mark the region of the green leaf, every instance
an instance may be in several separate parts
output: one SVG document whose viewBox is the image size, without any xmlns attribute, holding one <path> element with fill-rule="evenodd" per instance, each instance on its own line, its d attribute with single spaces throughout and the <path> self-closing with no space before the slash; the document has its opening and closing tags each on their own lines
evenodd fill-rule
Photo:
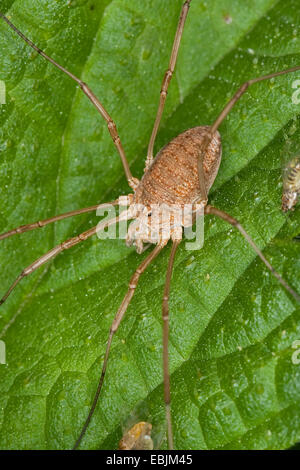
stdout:
<svg viewBox="0 0 300 470">
<path fill-rule="evenodd" d="M 170 359 L 175 446 L 179 449 L 277 449 L 290 447 L 300 439 L 300 366 L 292 363 L 293 342 L 300 339 L 299 308 L 268 271 L 238 232 L 213 217 L 206 217 L 204 249 L 188 252 L 183 243 L 177 254 L 171 289 Z M 0 448 L 5 449 L 67 449 L 73 445 L 87 416 L 102 365 L 109 327 L 133 273 L 143 257 L 126 247 L 123 240 L 100 240 L 96 238 L 75 246 L 22 281 L 1 308 L 0 337 L 6 343 L 7 365 L 0 365 Z M 122 166 L 102 118 L 74 83 L 31 50 L 4 22 L 0 23 L 0 79 L 6 83 L 7 104 L 0 107 L 1 210 L 0 232 L 59 213 L 105 201 L 128 192 Z M 156 113 L 162 76 L 167 66 L 182 0 L 115 0 L 23 1 L 3 0 L 0 7 L 22 31 L 50 55 L 89 84 L 116 121 L 134 175 L 141 177 L 149 138 Z M 239 85 L 247 79 L 300 64 L 299 5 L 296 0 L 201 1 L 193 0 L 156 145 L 157 150 L 185 129 L 212 123 Z M 273 265 L 296 290 L 300 291 L 299 262 L 299 243 L 292 239 L 299 233 L 299 208 L 286 216 L 280 211 L 282 162 L 300 150 L 300 105 L 292 104 L 293 84 L 300 74 L 294 73 L 252 86 L 234 108 L 220 129 L 223 141 L 223 161 L 210 195 L 210 202 L 239 219 Z M 144 275 L 114 341 L 103 392 L 81 448 L 116 448 L 123 430 L 134 422 L 146 420 L 152 423 L 155 446 L 166 448 L 162 380 L 161 300 L 169 251 L 168 246 Z M 23 268 L 58 243 L 98 223 L 95 215 L 84 215 L 1 241 L 1 286 L 3 294 Z"/>
</svg>

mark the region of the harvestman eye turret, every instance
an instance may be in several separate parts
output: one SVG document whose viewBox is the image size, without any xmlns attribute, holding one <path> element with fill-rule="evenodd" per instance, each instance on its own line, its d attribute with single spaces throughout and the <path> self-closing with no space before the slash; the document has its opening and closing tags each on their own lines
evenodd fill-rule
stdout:
<svg viewBox="0 0 300 470">
<path fill-rule="evenodd" d="M 218 129 L 235 104 L 251 85 L 285 74 L 300 70 L 299 66 L 251 79 L 244 83 L 226 105 L 212 125 L 197 127 L 188 130 L 179 135 L 163 148 L 154 159 L 153 150 L 167 95 L 167 91 L 174 71 L 181 39 L 188 11 L 192 0 L 187 0 L 183 4 L 171 54 L 169 65 L 162 82 L 158 109 L 148 148 L 144 175 L 141 180 L 133 177 L 115 124 L 111 117 L 98 99 L 86 84 L 47 55 L 27 38 L 0 12 L 2 19 L 28 44 L 47 60 L 66 74 L 77 83 L 107 123 L 108 129 L 122 162 L 128 183 L 134 192 L 127 196 L 128 209 L 119 216 L 101 224 L 100 229 L 124 219 L 135 219 L 135 230 L 130 232 L 126 242 L 135 244 L 138 252 L 142 252 L 144 243 L 153 243 L 152 239 L 145 235 L 142 225 L 146 208 L 148 224 L 153 222 L 156 234 L 160 234 L 161 238 L 155 241 L 156 246 L 140 265 L 131 278 L 127 292 L 116 314 L 110 329 L 102 370 L 99 382 L 89 414 L 74 447 L 75 450 L 80 445 L 96 407 L 104 380 L 112 339 L 118 328 L 133 296 L 141 275 L 171 239 L 172 245 L 167 271 L 162 303 L 163 337 L 163 361 L 164 397 L 166 412 L 168 443 L 169 449 L 173 449 L 173 435 L 172 431 L 170 381 L 168 359 L 169 309 L 168 305 L 172 272 L 176 250 L 182 239 L 183 226 L 176 225 L 170 214 L 170 231 L 168 239 L 163 236 L 163 228 L 160 222 L 151 221 L 151 207 L 166 205 L 183 207 L 189 204 L 196 208 L 200 205 L 206 214 L 212 214 L 219 217 L 238 229 L 264 263 L 285 289 L 300 303 L 300 297 L 274 269 L 238 221 L 226 213 L 208 204 L 207 196 L 218 172 L 221 159 L 221 139 Z M 99 229 L 99 225 L 75 237 L 63 242 L 25 268 L 8 290 L 0 302 L 2 305 L 19 281 L 45 263 L 64 251 L 96 234 Z M 92 206 L 19 227 L 1 235 L 0 239 L 40 227 L 59 220 L 87 212 L 95 211 L 98 206 Z M 125 203 L 122 196 L 111 204 Z"/>
</svg>

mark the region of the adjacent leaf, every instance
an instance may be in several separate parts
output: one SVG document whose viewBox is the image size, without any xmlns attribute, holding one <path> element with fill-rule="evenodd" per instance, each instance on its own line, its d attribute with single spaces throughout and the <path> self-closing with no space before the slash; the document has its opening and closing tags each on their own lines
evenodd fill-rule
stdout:
<svg viewBox="0 0 300 470">
<path fill-rule="evenodd" d="M 180 248 L 172 283 L 170 351 L 172 378 L 172 405 L 176 449 L 227 448 L 285 449 L 300 440 L 299 397 L 300 367 L 292 363 L 293 341 L 300 338 L 299 308 L 271 276 L 240 235 L 214 217 L 207 217 L 205 247 L 197 253 Z M 22 281 L 1 310 L 0 329 L 7 351 L 7 365 L 0 365 L 0 446 L 4 449 L 66 449 L 72 447 L 88 412 L 100 372 L 108 330 L 132 274 L 143 257 L 127 248 L 122 240 L 101 241 L 96 239 L 78 245 Z M 1 231 L 58 213 L 108 200 L 128 191 L 119 159 L 104 123 L 77 86 L 32 51 L 4 23 L 0 24 L 0 79 L 6 83 L 7 104 L 0 107 L 1 208 L 0 219 Z M 182 1 L 76 0 L 49 2 L 42 0 L 1 1 L 1 8 L 19 28 L 49 54 L 90 85 L 116 121 L 134 174 L 141 177 L 149 137 L 155 116 L 162 77 L 166 69 Z M 156 147 L 157 151 L 173 137 L 189 127 L 211 123 L 240 84 L 248 78 L 300 64 L 300 42 L 298 32 L 300 10 L 297 0 L 251 0 L 239 4 L 231 0 L 205 2 L 193 0 Z M 296 73 L 253 86 L 240 101 L 220 128 L 223 139 L 223 161 L 209 200 L 239 219 L 271 261 L 294 288 L 300 290 L 299 265 L 299 244 L 292 239 L 299 233 L 299 209 L 285 217 L 280 210 L 282 160 L 299 150 L 300 125 L 299 120 L 300 106 L 292 102 L 293 82 L 300 77 Z M 142 278 L 135 296 L 114 341 L 104 390 L 82 448 L 115 448 L 123 429 L 132 421 L 145 419 L 153 424 L 153 436 L 157 446 L 166 447 L 162 386 L 161 299 L 169 251 L 168 247 Z M 24 267 L 60 241 L 97 223 L 96 216 L 83 216 L 5 240 L 1 244 L 1 289 L 3 293 Z"/>
</svg>

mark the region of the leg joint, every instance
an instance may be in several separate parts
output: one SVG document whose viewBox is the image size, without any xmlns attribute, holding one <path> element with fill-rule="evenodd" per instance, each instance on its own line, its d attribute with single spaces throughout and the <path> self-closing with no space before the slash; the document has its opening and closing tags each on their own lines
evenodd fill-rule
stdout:
<svg viewBox="0 0 300 470">
<path fill-rule="evenodd" d="M 135 283 L 129 283 L 129 287 L 131 290 L 135 290 L 137 286 L 137 284 Z"/>
<path fill-rule="evenodd" d="M 64 242 L 60 243 L 62 244 L 60 245 L 62 250 L 66 250 L 68 249 L 80 241 L 81 241 L 80 236 L 79 236 L 68 239 Z"/>
<path fill-rule="evenodd" d="M 138 283 L 139 277 L 141 273 L 140 271 L 136 271 L 131 278 L 129 285 L 129 286 L 131 289 L 135 289 Z"/>
<path fill-rule="evenodd" d="M 251 83 L 250 81 L 245 81 L 247 82 L 244 82 L 240 88 L 237 93 L 237 97 L 239 98 L 247 89 Z"/>
<path fill-rule="evenodd" d="M 167 89 L 169 85 L 172 78 L 173 72 L 171 69 L 168 69 L 166 72 L 162 83 L 161 94 L 165 93 L 165 97 L 167 93 Z"/>
<path fill-rule="evenodd" d="M 79 79 L 79 84 L 81 89 L 86 93 L 88 93 L 90 91 L 86 83 L 80 80 Z"/>
<path fill-rule="evenodd" d="M 118 140 L 120 143 L 120 140 L 117 129 L 116 125 L 114 121 L 110 120 L 109 122 L 108 120 L 107 126 L 110 134 L 112 138 L 114 143 L 117 144 Z"/>
</svg>

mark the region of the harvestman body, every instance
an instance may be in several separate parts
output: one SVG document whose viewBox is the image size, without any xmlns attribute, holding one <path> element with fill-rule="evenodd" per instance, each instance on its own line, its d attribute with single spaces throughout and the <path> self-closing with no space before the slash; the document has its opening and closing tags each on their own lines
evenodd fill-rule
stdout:
<svg viewBox="0 0 300 470">
<path fill-rule="evenodd" d="M 203 126 L 190 129 L 176 137 L 159 152 L 154 160 L 153 155 L 153 148 L 164 107 L 168 88 L 175 66 L 184 26 L 191 0 L 187 0 L 183 5 L 173 45 L 169 66 L 163 79 L 158 110 L 149 144 L 144 176 L 140 181 L 132 176 L 114 121 L 87 85 L 43 52 L 27 38 L 1 12 L 0 15 L 14 31 L 43 57 L 76 81 L 106 121 L 113 141 L 119 153 L 129 185 L 134 191 L 125 198 L 121 197 L 112 203 L 114 205 L 127 203 L 129 207 L 117 217 L 100 225 L 102 229 L 125 218 L 135 219 L 133 228 L 128 230 L 127 244 L 135 243 L 138 252 L 142 252 L 144 243 L 154 242 L 145 235 L 141 221 L 145 214 L 141 211 L 140 206 L 146 208 L 148 220 L 151 221 L 151 206 L 156 205 L 175 205 L 183 207 L 187 204 L 195 205 L 195 215 L 197 206 L 203 207 L 205 214 L 213 214 L 223 219 L 238 229 L 272 273 L 289 293 L 300 303 L 300 297 L 273 268 L 237 220 L 226 213 L 207 204 L 207 196 L 217 174 L 221 158 L 221 139 L 217 129 L 247 88 L 254 83 L 299 70 L 299 66 L 249 80 L 241 86 L 211 126 Z M 133 296 L 140 276 L 171 238 L 172 246 L 167 270 L 162 307 L 163 331 L 163 353 L 164 397 L 166 409 L 168 448 L 173 449 L 173 439 L 170 404 L 171 403 L 168 358 L 169 312 L 168 304 L 171 278 L 176 250 L 182 238 L 182 227 L 172 223 L 172 217 L 169 237 L 164 239 L 160 223 L 155 227 L 161 236 L 152 252 L 144 259 L 131 278 L 128 290 L 111 325 L 101 376 L 89 414 L 74 447 L 78 448 L 94 412 L 104 380 L 111 343 L 114 336 Z M 1 305 L 21 279 L 63 251 L 96 234 L 99 229 L 99 225 L 62 243 L 34 262 L 19 275 L 0 302 Z M 106 204 L 74 211 L 31 224 L 22 226 L 0 235 L 1 239 L 39 227 L 75 215 L 93 211 Z"/>
<path fill-rule="evenodd" d="M 144 422 L 140 422 L 136 424 L 125 433 L 119 443 L 118 449 L 123 450 L 153 450 L 153 442 L 151 438 L 151 434 L 152 426 L 150 423 Z"/>
</svg>

